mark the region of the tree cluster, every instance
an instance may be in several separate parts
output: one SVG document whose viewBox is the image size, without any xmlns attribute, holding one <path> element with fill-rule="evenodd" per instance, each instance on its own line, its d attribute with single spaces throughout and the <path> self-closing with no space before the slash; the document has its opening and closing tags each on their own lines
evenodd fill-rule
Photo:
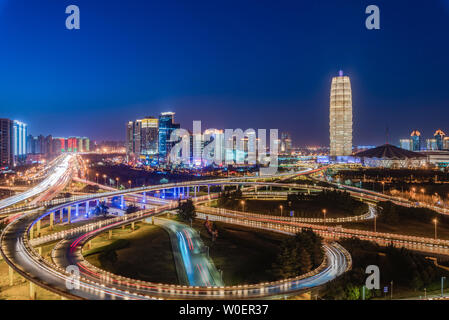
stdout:
<svg viewBox="0 0 449 320">
<path fill-rule="evenodd" d="M 272 272 L 277 278 L 288 278 L 297 276 L 306 273 L 319 266 L 322 262 L 323 258 L 322 243 L 321 238 L 310 229 L 304 229 L 295 235 L 295 237 L 284 240 L 281 245 L 279 251 L 276 261 L 273 265 Z"/>
</svg>

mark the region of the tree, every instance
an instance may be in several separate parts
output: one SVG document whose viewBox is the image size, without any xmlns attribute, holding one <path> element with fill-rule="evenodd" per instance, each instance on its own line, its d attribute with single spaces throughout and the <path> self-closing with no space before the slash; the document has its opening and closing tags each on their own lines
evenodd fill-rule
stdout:
<svg viewBox="0 0 449 320">
<path fill-rule="evenodd" d="M 196 209 L 194 205 L 192 200 L 188 199 L 187 201 L 183 202 L 179 201 L 178 212 L 179 217 L 184 221 L 188 221 L 193 220 L 196 216 Z"/>
<path fill-rule="evenodd" d="M 299 273 L 302 274 L 309 272 L 312 268 L 312 264 L 310 255 L 306 250 L 306 249 L 302 247 L 302 248 L 299 249 L 298 264 Z"/>
</svg>

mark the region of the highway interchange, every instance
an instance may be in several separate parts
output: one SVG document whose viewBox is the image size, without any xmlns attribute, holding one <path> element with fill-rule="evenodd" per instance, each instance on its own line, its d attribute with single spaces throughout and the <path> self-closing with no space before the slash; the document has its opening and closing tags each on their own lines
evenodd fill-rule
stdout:
<svg viewBox="0 0 449 320">
<path fill-rule="evenodd" d="M 333 241 L 341 237 L 355 236 L 385 245 L 390 244 L 407 247 L 413 250 L 449 254 L 449 241 L 370 232 L 353 229 L 331 228 L 321 225 L 304 223 L 283 217 L 265 216 L 248 213 L 218 212 L 209 207 L 202 205 L 218 195 L 209 192 L 210 186 L 243 186 L 255 189 L 267 186 L 280 186 L 291 189 L 321 189 L 321 187 L 254 181 L 254 177 L 247 179 L 225 179 L 207 180 L 130 189 L 80 197 L 73 201 L 67 202 L 43 211 L 35 210 L 22 215 L 7 226 L 1 237 L 1 253 L 8 264 L 17 272 L 30 281 L 62 296 L 74 299 L 157 299 L 162 298 L 201 299 L 271 298 L 289 295 L 305 289 L 319 286 L 347 271 L 351 266 L 351 258 L 346 250 Z M 208 196 L 193 197 L 198 205 L 199 217 L 223 221 L 271 231 L 293 234 L 305 227 L 311 228 L 329 241 L 324 247 L 326 258 L 322 266 L 310 273 L 294 279 L 287 279 L 271 283 L 240 286 L 224 286 L 213 266 L 207 264 L 208 259 L 194 254 L 200 247 L 195 235 L 175 227 L 173 232 L 186 269 L 197 270 L 188 274 L 189 283 L 181 285 L 169 285 L 149 283 L 114 275 L 90 265 L 82 256 L 82 247 L 91 239 L 101 233 L 119 226 L 152 217 L 176 207 L 176 202 L 147 196 L 147 193 L 175 188 L 179 190 L 195 190 L 201 186 L 208 189 Z M 88 206 L 90 202 L 115 197 L 136 196 L 143 202 L 142 209 L 136 213 L 89 224 L 46 237 L 29 240 L 30 231 L 38 221 L 67 207 L 83 205 Z M 52 263 L 46 261 L 38 254 L 33 246 L 56 240 L 60 240 L 52 252 Z M 365 201 L 377 201 L 384 196 L 363 190 L 347 190 L 353 195 Z M 79 287 L 69 290 L 66 284 L 74 279 L 65 269 L 74 265 L 78 266 L 80 271 Z M 67 173 L 67 165 L 71 160 L 66 157 L 62 163 L 58 163 L 55 172 L 59 172 L 58 181 L 65 176 L 60 171 Z M 185 263 L 199 258 L 205 270 L 197 267 L 199 263 Z M 309 174 L 317 170 L 306 170 L 296 174 Z M 370 211 L 365 218 L 372 218 L 375 212 Z"/>
</svg>

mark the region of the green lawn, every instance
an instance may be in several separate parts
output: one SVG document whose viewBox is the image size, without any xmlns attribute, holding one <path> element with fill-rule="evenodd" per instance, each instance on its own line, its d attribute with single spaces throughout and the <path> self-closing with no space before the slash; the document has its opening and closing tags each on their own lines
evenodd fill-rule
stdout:
<svg viewBox="0 0 449 320">
<path fill-rule="evenodd" d="M 92 240 L 92 249 L 84 248 L 83 253 L 87 261 L 98 267 L 113 273 L 127 277 L 140 280 L 161 283 L 177 284 L 178 282 L 169 236 L 162 228 L 141 222 L 136 224 L 136 230 L 132 232 L 129 225 L 125 230 L 120 229 L 114 229 L 112 239 L 108 240 L 108 232 L 100 235 Z M 112 264 L 102 265 L 99 258 L 100 254 L 105 252 L 111 249 L 115 249 L 118 258 L 116 262 Z"/>
</svg>

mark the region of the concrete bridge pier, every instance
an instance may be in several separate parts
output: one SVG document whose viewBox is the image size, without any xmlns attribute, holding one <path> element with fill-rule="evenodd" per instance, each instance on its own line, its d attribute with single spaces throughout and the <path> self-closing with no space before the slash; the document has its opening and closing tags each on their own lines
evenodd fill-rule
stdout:
<svg viewBox="0 0 449 320">
<path fill-rule="evenodd" d="M 143 203 L 146 203 L 146 192 L 143 192 Z"/>
<path fill-rule="evenodd" d="M 76 204 L 75 206 L 76 216 L 80 215 L 79 214 L 79 204 Z"/>
<path fill-rule="evenodd" d="M 134 231 L 135 229 L 135 222 L 132 222 L 131 225 L 131 230 Z"/>
<path fill-rule="evenodd" d="M 68 209 L 68 223 L 71 224 L 71 206 L 69 206 Z"/>
<path fill-rule="evenodd" d="M 50 230 L 53 230 L 54 221 L 55 213 L 56 212 L 51 212 L 50 215 Z"/>
<path fill-rule="evenodd" d="M 86 200 L 85 209 L 86 215 L 88 215 L 90 209 L 89 206 L 90 205 L 88 200 L 87 202 Z"/>
<path fill-rule="evenodd" d="M 121 199 L 120 197 L 121 202 L 120 205 L 123 210 L 125 207 L 125 202 L 124 195 L 121 195 Z"/>
<path fill-rule="evenodd" d="M 38 247 L 38 254 L 42 256 L 42 247 Z"/>
<path fill-rule="evenodd" d="M 111 240 L 112 238 L 112 229 L 110 229 L 109 232 L 108 239 Z"/>
<path fill-rule="evenodd" d="M 194 186 L 194 197 L 196 197 L 197 191 L 196 187 L 197 188 L 198 187 Z"/>
<path fill-rule="evenodd" d="M 152 216 L 151 222 L 152 220 L 152 225 L 154 225 L 155 221 L 154 216 Z"/>
<path fill-rule="evenodd" d="M 30 281 L 29 282 L 30 286 L 29 287 L 30 300 L 36 300 L 37 297 L 36 292 L 36 288 L 34 283 Z"/>
<path fill-rule="evenodd" d="M 14 276 L 14 271 L 12 267 L 10 265 L 9 267 L 9 285 L 12 286 L 13 286 Z"/>
<path fill-rule="evenodd" d="M 189 198 L 189 195 L 190 187 L 187 187 L 187 198 Z"/>
<path fill-rule="evenodd" d="M 35 225 L 31 226 L 31 227 L 29 231 L 30 239 L 31 241 L 34 237 L 34 226 Z"/>
<path fill-rule="evenodd" d="M 63 221 L 63 209 L 60 209 L 59 212 L 59 218 L 61 224 Z"/>
<path fill-rule="evenodd" d="M 37 234 L 36 234 L 38 238 L 40 235 L 41 223 L 41 219 L 39 219 L 36 224 L 37 226 Z"/>
<path fill-rule="evenodd" d="M 207 185 L 208 193 L 209 196 L 210 194 L 210 185 Z"/>
</svg>

